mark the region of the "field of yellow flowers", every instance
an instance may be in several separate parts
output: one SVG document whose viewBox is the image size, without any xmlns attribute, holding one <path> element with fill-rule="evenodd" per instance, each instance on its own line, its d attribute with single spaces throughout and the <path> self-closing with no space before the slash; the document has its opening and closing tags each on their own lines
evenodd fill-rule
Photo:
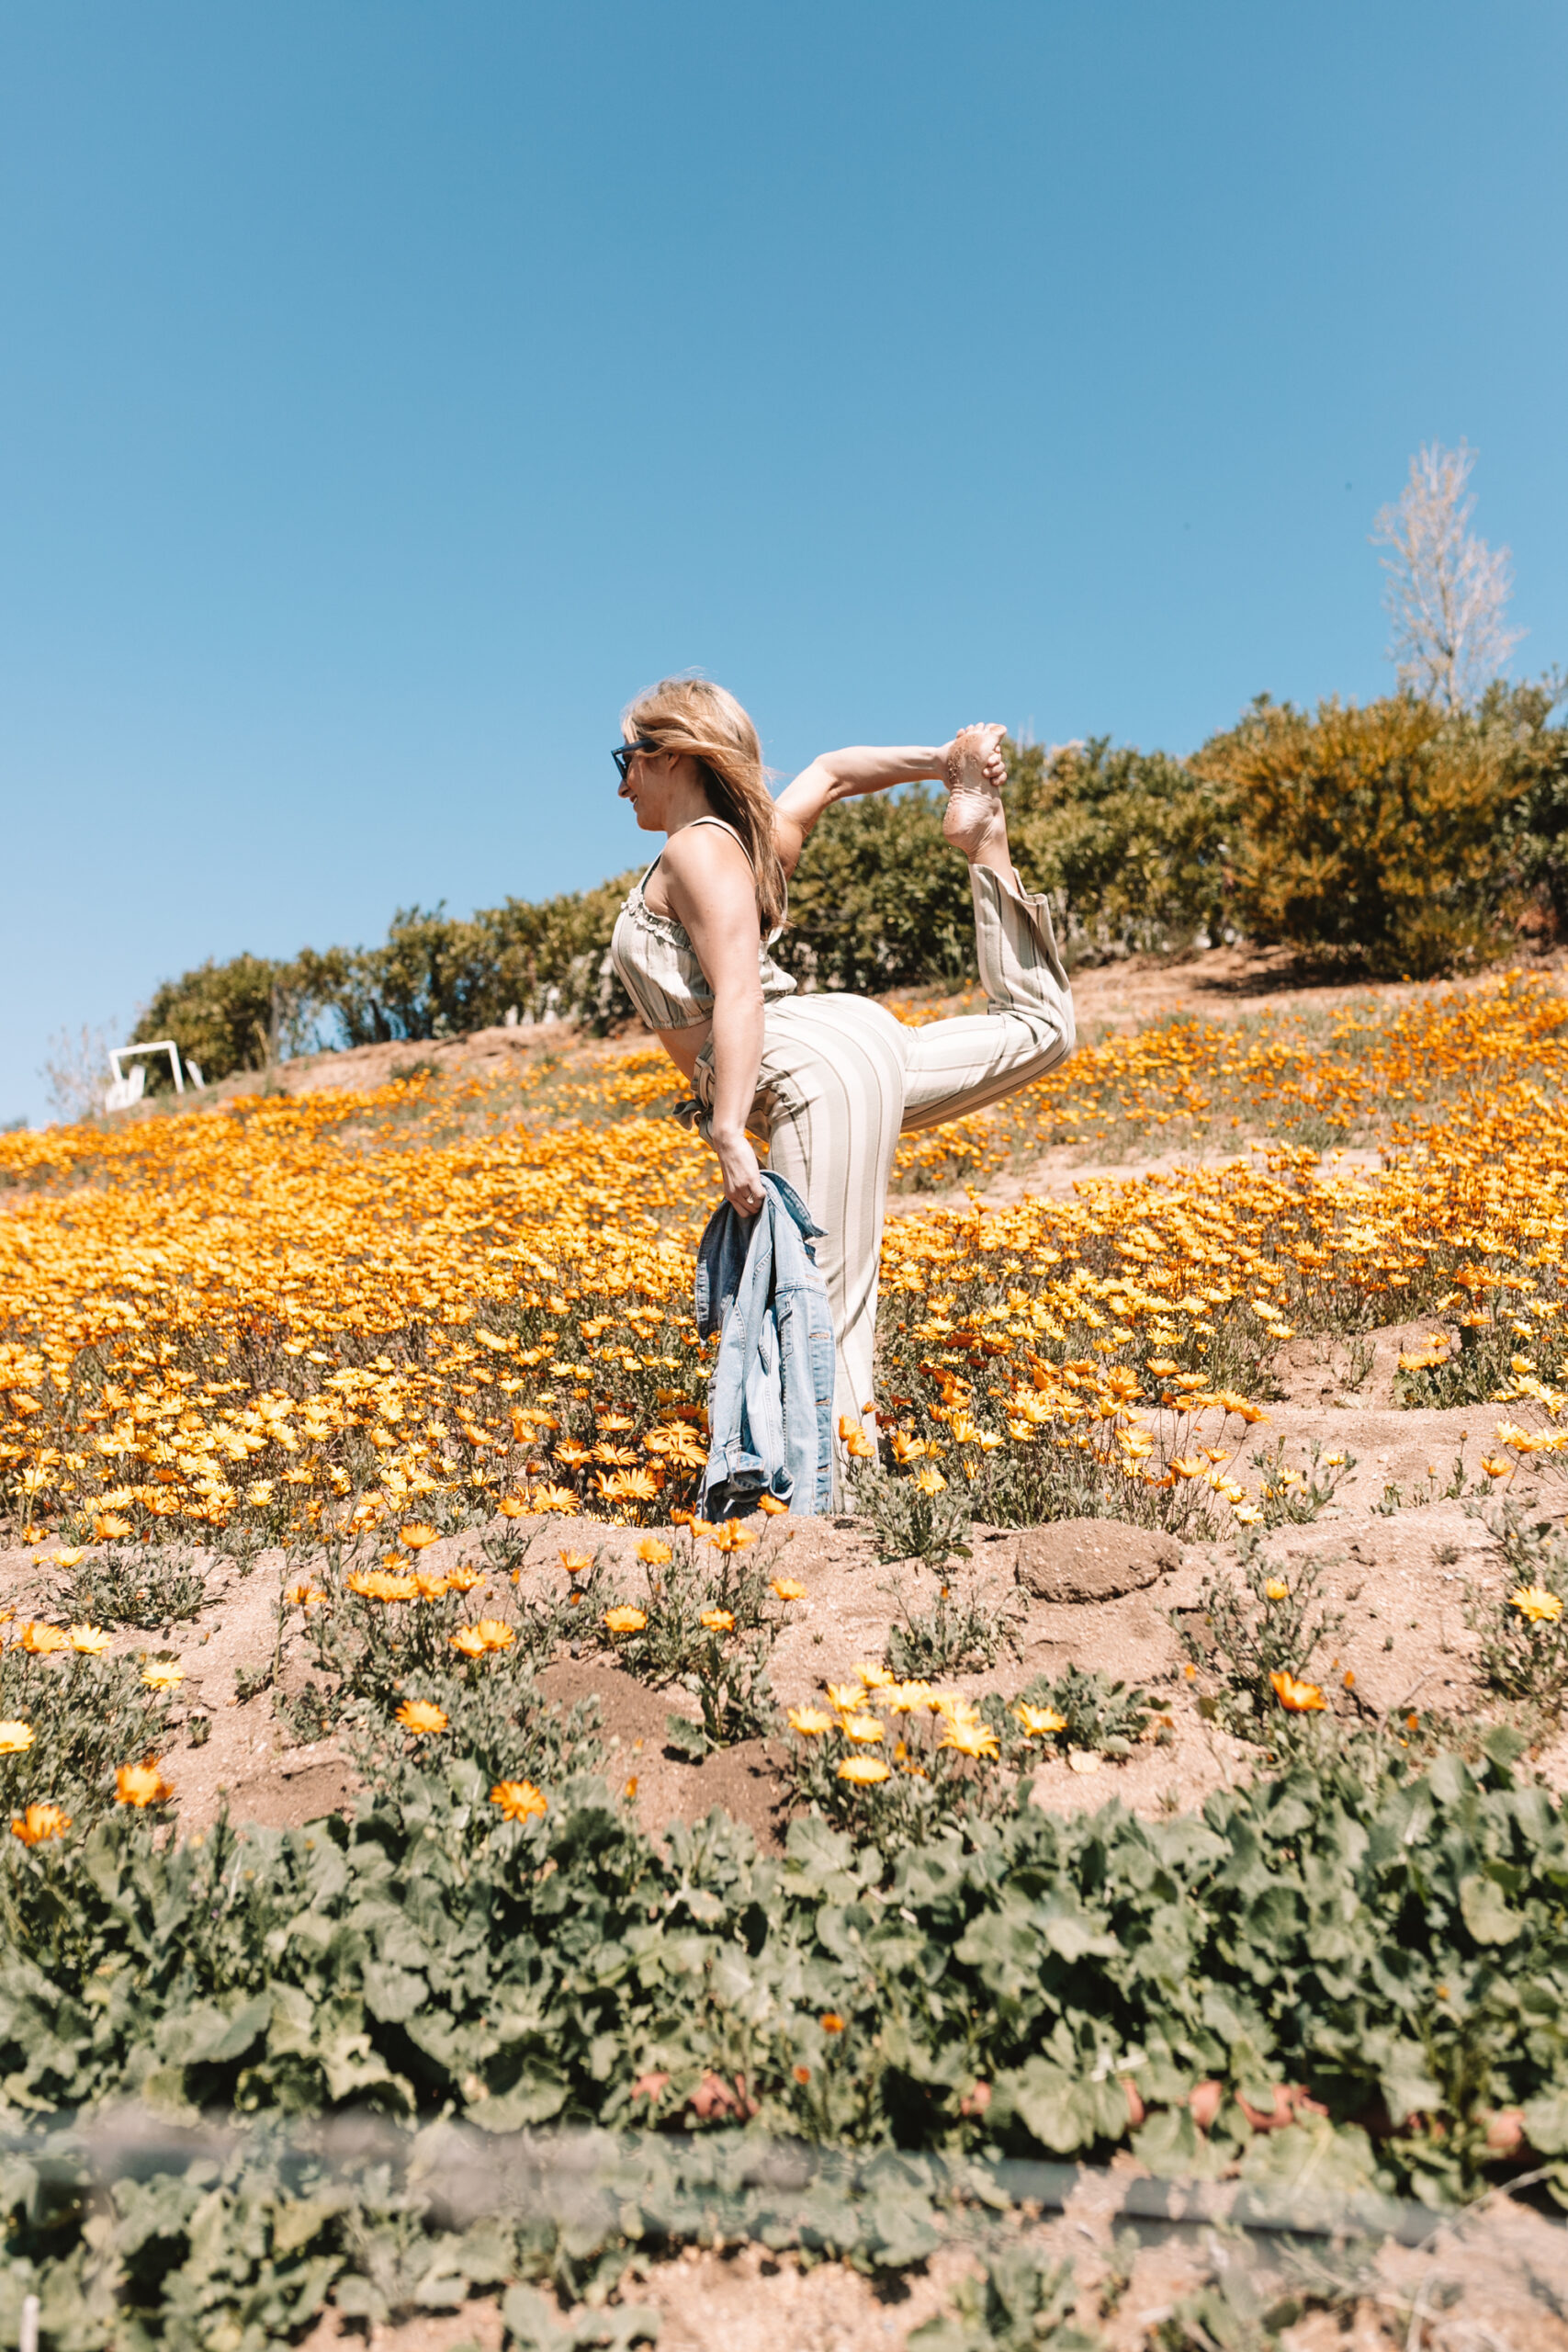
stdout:
<svg viewBox="0 0 1568 2352">
<path fill-rule="evenodd" d="M 415 1074 L 359 1095 L 245 1096 L 211 1110 L 0 1136 L 0 1505 L 17 1533 L 75 1542 L 231 1531 L 275 1541 L 414 1516 L 453 1527 L 478 1511 L 544 1510 L 651 1524 L 693 1503 L 702 1460 L 705 1361 L 690 1310 L 694 1242 L 716 1196 L 710 1154 L 667 1117 L 671 1073 L 660 1055 L 642 1049 L 502 1082 Z M 890 1221 L 884 1277 L 884 1466 L 935 1488 L 962 1478 L 998 1521 L 1056 1510 L 1075 1491 L 1128 1516 L 1191 1527 L 1194 1510 L 1257 1514 L 1227 1442 L 1269 1396 L 1274 1354 L 1298 1330 L 1346 1333 L 1430 1315 L 1452 1325 L 1406 1363 L 1407 1401 L 1503 1403 L 1519 1451 L 1550 1449 L 1562 1398 L 1562 1241 L 1568 1231 L 1568 1005 L 1549 978 L 1517 976 L 1305 1022 L 1165 1022 L 1083 1048 L 1065 1069 L 998 1111 L 910 1140 L 896 1174 L 915 1212 Z M 1074 1194 L 987 1204 L 987 1180 L 1071 1140 L 1094 1158 L 1190 1147 L 1192 1164 L 1132 1182 L 1081 1177 Z M 966 1183 L 966 1205 L 918 1210 L 920 1188 Z M 1345 1168 L 1335 1152 L 1371 1139 L 1384 1166 Z"/>
</svg>

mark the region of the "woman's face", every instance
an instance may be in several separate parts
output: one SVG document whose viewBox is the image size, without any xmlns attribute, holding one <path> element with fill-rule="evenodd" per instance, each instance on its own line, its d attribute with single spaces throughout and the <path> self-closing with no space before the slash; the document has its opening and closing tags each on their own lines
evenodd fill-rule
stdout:
<svg viewBox="0 0 1568 2352">
<path fill-rule="evenodd" d="M 668 831 L 671 790 L 678 768 L 685 763 L 678 754 L 640 750 L 634 754 L 617 795 L 631 803 L 640 830 Z"/>
</svg>

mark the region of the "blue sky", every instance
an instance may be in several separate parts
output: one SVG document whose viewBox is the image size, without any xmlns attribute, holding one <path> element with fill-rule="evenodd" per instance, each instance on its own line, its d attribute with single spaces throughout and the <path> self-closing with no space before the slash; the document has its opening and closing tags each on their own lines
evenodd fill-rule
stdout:
<svg viewBox="0 0 1568 2352">
<path fill-rule="evenodd" d="M 1514 549 L 1521 672 L 1568 656 L 1565 220 L 1568 13 L 1541 0 L 1317 6 L 795 0 L 792 5 L 272 0 L 262 6 L 0 2 L 0 797 L 7 889 L 0 941 L 0 1117 L 47 1115 L 38 1069 L 53 1031 L 131 1018 L 159 979 L 207 956 L 378 938 L 398 904 L 470 906 L 582 885 L 632 863 L 640 846 L 606 758 L 623 701 L 661 672 L 697 664 L 741 694 L 781 771 L 843 741 L 938 738 L 970 717 L 1186 750 L 1259 692 L 1368 696 L 1389 682 L 1371 519 L 1427 437 L 1477 447 L 1478 528 Z"/>
</svg>

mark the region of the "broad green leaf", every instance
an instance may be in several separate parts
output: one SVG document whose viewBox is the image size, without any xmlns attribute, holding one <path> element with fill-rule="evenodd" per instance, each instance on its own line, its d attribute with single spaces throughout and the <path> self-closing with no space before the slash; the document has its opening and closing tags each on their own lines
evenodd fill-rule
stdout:
<svg viewBox="0 0 1568 2352">
<path fill-rule="evenodd" d="M 1517 1939 L 1526 1923 L 1522 1916 L 1509 1905 L 1493 1878 L 1477 1872 L 1461 1879 L 1459 1890 L 1461 1915 L 1470 1935 L 1483 1945 L 1504 1945 Z"/>
</svg>

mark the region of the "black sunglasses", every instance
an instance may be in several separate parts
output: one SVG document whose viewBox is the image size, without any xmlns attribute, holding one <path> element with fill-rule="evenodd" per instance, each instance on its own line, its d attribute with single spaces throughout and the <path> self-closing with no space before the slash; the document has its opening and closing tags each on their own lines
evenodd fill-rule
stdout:
<svg viewBox="0 0 1568 2352">
<path fill-rule="evenodd" d="M 625 782 L 632 760 L 639 751 L 653 752 L 659 747 L 649 739 L 637 738 L 631 744 L 623 744 L 615 748 L 612 756 L 621 781 Z"/>
</svg>

